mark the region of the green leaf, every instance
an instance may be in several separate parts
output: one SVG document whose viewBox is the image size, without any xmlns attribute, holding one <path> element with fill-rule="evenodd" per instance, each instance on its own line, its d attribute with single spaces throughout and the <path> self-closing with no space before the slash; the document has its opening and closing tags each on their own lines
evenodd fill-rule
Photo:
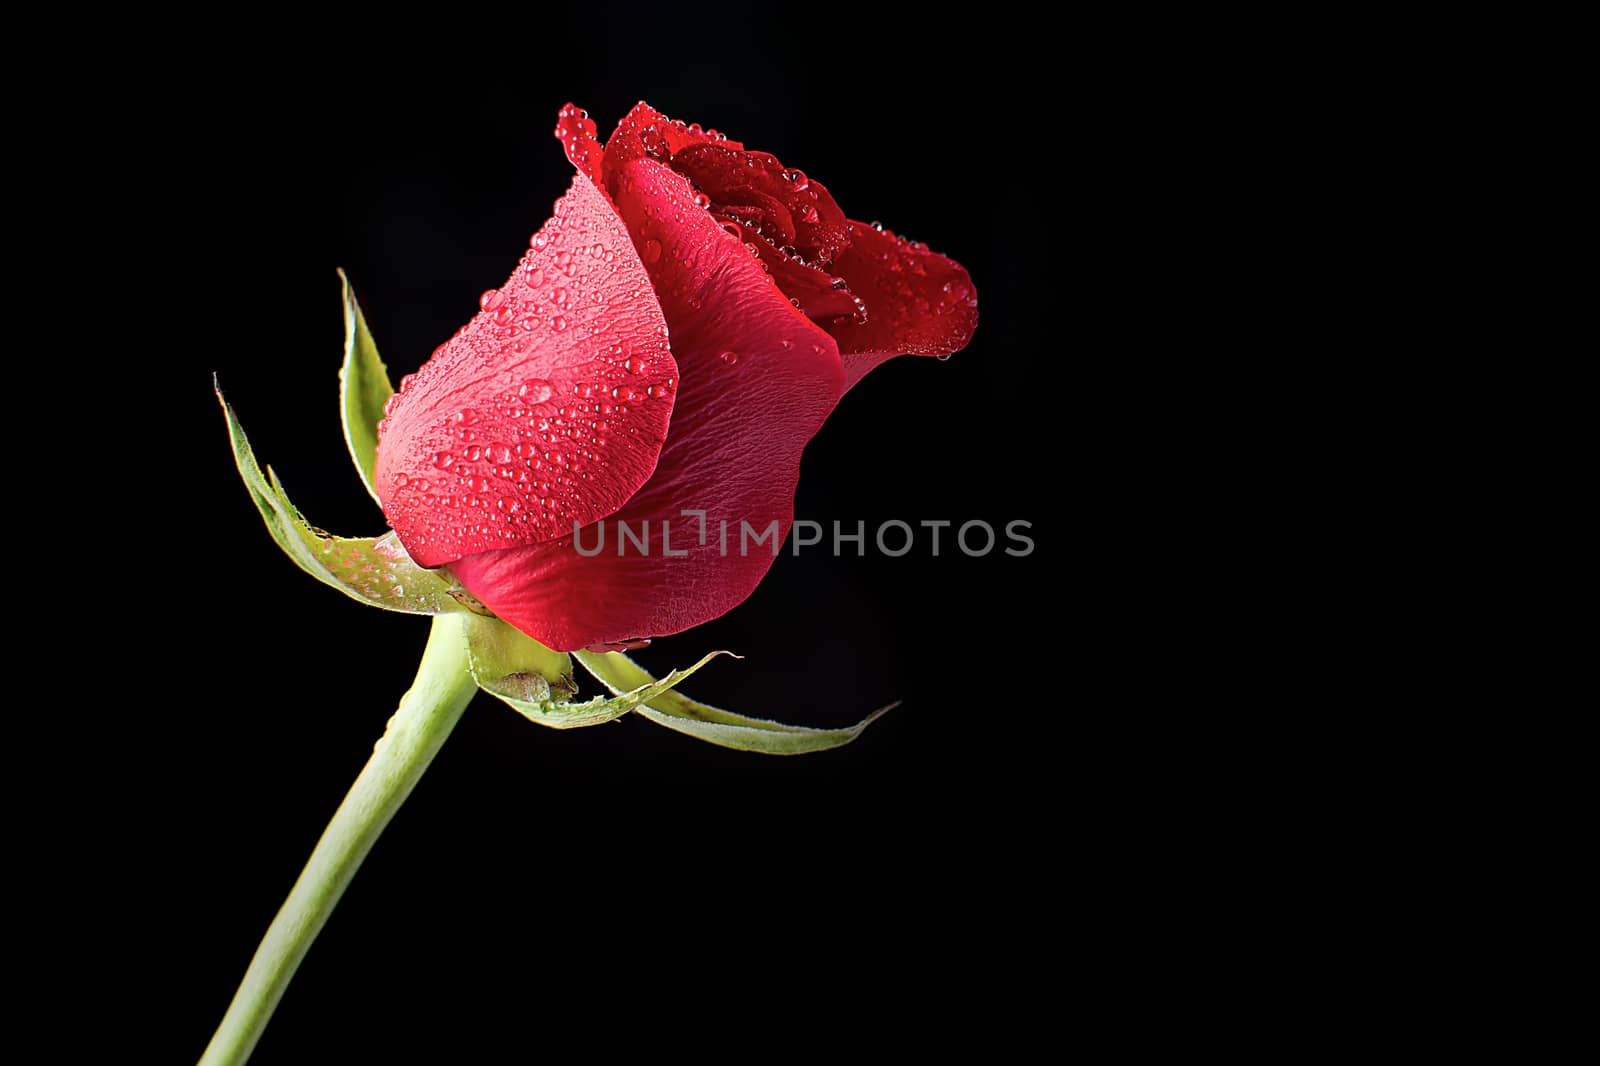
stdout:
<svg viewBox="0 0 1600 1066">
<path fill-rule="evenodd" d="M 374 500 L 379 500 L 374 481 L 378 423 L 384 416 L 384 405 L 393 393 L 386 367 L 382 360 L 356 300 L 348 279 L 341 268 L 338 273 L 342 283 L 345 318 L 345 354 L 340 374 L 341 388 L 341 413 L 345 437 L 359 474 Z"/>
<path fill-rule="evenodd" d="M 549 702 L 565 703 L 578 691 L 569 654 L 550 649 L 496 618 L 482 617 L 469 619 L 468 634 L 472 673 L 480 688 L 494 695 L 521 703 L 538 704 Z"/>
<path fill-rule="evenodd" d="M 223 407 L 238 469 L 274 541 L 305 573 L 359 601 L 397 612 L 432 615 L 465 609 L 483 610 L 442 571 L 429 571 L 415 565 L 392 532 L 380 538 L 338 538 L 310 526 L 291 502 L 270 468 L 263 474 L 240 423 L 218 390 L 218 398 Z"/>
<path fill-rule="evenodd" d="M 681 693 L 670 691 L 650 700 L 638 713 L 663 726 L 727 748 L 771 754 L 802 754 L 839 747 L 854 740 L 874 721 L 899 704 L 894 703 L 877 710 L 853 726 L 840 729 L 815 729 L 744 716 L 694 701 Z M 598 679 L 615 693 L 650 683 L 651 675 L 622 653 L 573 652 L 574 656 Z"/>
<path fill-rule="evenodd" d="M 530 701 L 518 699 L 490 690 L 495 695 L 534 722 L 554 728 L 563 729 L 596 725 L 608 722 L 638 708 L 645 702 L 658 700 L 684 679 L 696 672 L 715 657 L 732 654 L 724 651 L 714 651 L 686 669 L 673 671 L 659 681 L 646 677 L 646 682 L 630 691 L 613 690 L 617 695 L 613 698 L 600 697 L 581 703 L 561 703 L 553 701 Z M 580 658 L 587 653 L 576 653 Z"/>
</svg>

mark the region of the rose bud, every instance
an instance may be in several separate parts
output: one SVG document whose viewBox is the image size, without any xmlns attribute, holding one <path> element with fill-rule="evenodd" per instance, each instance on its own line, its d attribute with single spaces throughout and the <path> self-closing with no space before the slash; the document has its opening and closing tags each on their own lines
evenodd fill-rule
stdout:
<svg viewBox="0 0 1600 1066">
<path fill-rule="evenodd" d="M 425 567 L 446 567 L 492 613 L 554 650 L 606 647 L 678 632 L 718 617 L 745 599 L 765 574 L 790 528 L 801 453 L 848 387 L 896 353 L 947 356 L 967 344 L 977 320 L 975 288 L 959 263 L 878 227 L 850 219 L 815 178 L 719 134 L 666 118 L 640 102 L 602 146 L 592 120 L 568 104 L 555 130 L 579 173 L 504 285 L 483 294 L 479 312 L 393 396 L 380 429 L 375 481 L 383 511 L 412 558 Z"/>
</svg>

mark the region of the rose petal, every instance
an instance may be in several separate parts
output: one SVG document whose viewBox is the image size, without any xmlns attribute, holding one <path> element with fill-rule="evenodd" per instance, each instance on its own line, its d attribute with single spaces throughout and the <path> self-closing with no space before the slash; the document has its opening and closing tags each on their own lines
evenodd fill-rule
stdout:
<svg viewBox="0 0 1600 1066">
<path fill-rule="evenodd" d="M 843 372 L 833 340 L 790 305 L 745 246 L 695 203 L 689 182 L 652 160 L 639 158 L 610 173 L 613 198 L 633 233 L 667 317 L 680 376 L 671 433 L 652 478 L 627 505 L 604 523 L 604 551 L 585 559 L 567 539 L 506 551 L 472 555 L 453 564 L 455 575 L 497 615 L 551 648 L 566 650 L 679 632 L 721 615 L 742 601 L 765 575 L 791 524 L 801 453 L 842 394 Z M 644 552 L 619 535 L 622 522 L 648 545 Z M 600 529 L 582 530 L 581 548 L 593 552 Z M 705 522 L 682 514 L 684 509 L 705 510 Z M 770 529 L 772 540 L 753 540 Z"/>
<path fill-rule="evenodd" d="M 757 250 L 784 293 L 837 340 L 845 364 L 847 389 L 878 364 L 898 354 L 948 355 L 967 345 L 976 324 L 976 291 L 960 264 L 873 226 L 847 219 L 825 187 L 798 169 L 788 169 L 771 153 L 744 149 L 742 144 L 700 134 L 699 127 L 673 123 L 641 102 L 620 125 L 605 149 L 607 184 L 615 181 L 625 161 L 647 156 L 664 161 L 695 184 L 718 214 Z"/>
<path fill-rule="evenodd" d="M 505 287 L 484 294 L 481 313 L 434 355 L 391 401 L 379 444 L 376 471 L 378 493 L 386 516 L 414 560 L 431 568 L 474 553 L 519 546 L 571 534 L 574 521 L 584 525 L 617 511 L 649 477 L 666 436 L 674 401 L 670 394 L 648 395 L 649 383 L 678 376 L 661 309 L 622 221 L 595 184 L 579 173 Z"/>
<path fill-rule="evenodd" d="M 608 184 L 623 173 L 627 163 L 640 158 L 670 159 L 673 154 L 691 145 L 706 143 L 715 143 L 734 150 L 742 149 L 742 143 L 724 138 L 712 131 L 702 130 L 698 124 L 690 125 L 668 118 L 641 100 L 620 122 L 605 145 L 604 170 Z"/>
<path fill-rule="evenodd" d="M 585 111 L 568 102 L 559 112 L 555 135 L 561 142 L 569 160 L 576 168 L 598 185 L 603 181 L 600 172 L 603 151 L 597 139 L 597 126 Z"/>
<path fill-rule="evenodd" d="M 962 349 L 970 340 L 977 322 L 977 296 L 969 275 L 960 264 L 919 244 L 852 220 L 853 240 L 828 269 L 849 283 L 850 291 L 864 302 L 868 318 L 862 324 L 845 318 L 823 323 L 837 340 L 845 366 L 847 390 L 878 364 L 898 354 L 947 355 Z"/>
</svg>

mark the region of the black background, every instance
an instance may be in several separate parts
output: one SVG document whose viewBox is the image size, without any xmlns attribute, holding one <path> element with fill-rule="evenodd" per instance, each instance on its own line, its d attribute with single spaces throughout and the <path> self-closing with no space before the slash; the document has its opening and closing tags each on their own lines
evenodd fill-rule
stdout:
<svg viewBox="0 0 1600 1066">
<path fill-rule="evenodd" d="M 413 371 L 505 277 L 571 176 L 551 129 L 563 102 L 586 107 L 604 135 L 640 97 L 671 116 L 716 127 L 824 181 L 846 212 L 925 241 L 968 267 L 980 295 L 980 325 L 970 347 L 949 361 L 894 359 L 853 390 L 806 452 L 796 516 L 819 521 L 1031 521 L 1031 557 L 932 552 L 925 532 L 906 558 L 784 554 L 752 598 L 720 620 L 637 653 L 659 671 L 723 647 L 746 657 L 709 666 L 685 688 L 706 702 L 799 724 L 842 725 L 893 699 L 905 704 L 844 750 L 788 760 L 721 750 L 637 720 L 558 734 L 481 695 L 371 856 L 303 966 L 253 1061 L 402 1060 L 428 1046 L 480 1062 L 565 1039 L 616 1040 L 638 1005 L 681 1012 L 685 1031 L 711 1033 L 736 1016 L 768 1038 L 828 1037 L 829 1018 L 862 1017 L 876 1038 L 912 1025 L 981 1034 L 1057 995 L 1053 978 L 1024 983 L 1007 962 L 1021 953 L 1053 969 L 1062 955 L 1063 871 L 1103 813 L 1081 781 L 1105 770 L 1072 692 L 1080 653 L 1067 622 L 1077 585 L 1065 538 L 1097 449 L 1079 429 L 1077 321 L 1102 297 L 1071 262 L 1108 207 L 1074 183 L 1107 96 L 1081 95 L 1062 55 L 1029 43 L 1027 26 L 888 24 L 767 7 L 737 18 L 611 10 L 390 54 L 353 42 L 337 54 L 280 52 L 269 62 L 224 55 L 153 76 L 138 160 L 122 161 L 143 199 L 126 235 L 152 250 L 165 329 L 144 362 L 147 447 L 169 475 L 141 482 L 140 508 L 164 519 L 147 531 L 181 577 L 127 625 L 127 670 L 163 692 L 159 712 L 138 720 L 139 769 L 109 821 L 132 888 L 149 890 L 132 950 L 163 959 L 160 1006 L 141 1012 L 129 1039 L 180 1058 L 198 1056 L 272 916 L 410 679 L 428 624 L 362 607 L 301 575 L 270 541 L 235 474 L 210 379 L 215 371 L 256 446 L 311 521 L 334 532 L 370 536 L 384 526 L 347 459 L 336 410 L 342 326 L 336 266 L 348 271 L 392 374 Z"/>
</svg>

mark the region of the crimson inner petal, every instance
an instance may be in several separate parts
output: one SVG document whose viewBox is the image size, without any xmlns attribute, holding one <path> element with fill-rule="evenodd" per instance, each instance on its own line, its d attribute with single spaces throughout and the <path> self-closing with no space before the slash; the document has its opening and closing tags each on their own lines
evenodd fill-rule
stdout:
<svg viewBox="0 0 1600 1066">
<path fill-rule="evenodd" d="M 784 294 L 812 320 L 824 326 L 836 319 L 843 318 L 858 322 L 866 322 L 866 310 L 863 301 L 852 293 L 845 281 L 787 255 L 767 241 L 758 238 L 747 245 L 755 251 Z"/>
<path fill-rule="evenodd" d="M 715 132 L 673 121 L 641 103 L 620 124 L 604 149 L 606 179 L 609 187 L 632 159 L 650 158 L 667 165 L 693 183 L 703 204 L 724 227 L 744 240 L 792 303 L 826 330 L 842 324 L 864 324 L 868 309 L 838 274 L 834 261 L 845 255 L 856 237 L 853 226 L 825 187 L 797 169 L 787 168 L 771 153 L 751 150 Z"/>
<path fill-rule="evenodd" d="M 721 143 L 698 143 L 674 152 L 669 163 L 672 169 L 690 179 L 710 200 L 712 211 L 755 224 L 756 232 L 779 248 L 794 248 L 790 255 L 824 267 L 851 242 L 851 234 L 846 217 L 819 183 L 813 182 L 800 171 L 786 168 L 770 153 L 734 150 Z"/>
</svg>

